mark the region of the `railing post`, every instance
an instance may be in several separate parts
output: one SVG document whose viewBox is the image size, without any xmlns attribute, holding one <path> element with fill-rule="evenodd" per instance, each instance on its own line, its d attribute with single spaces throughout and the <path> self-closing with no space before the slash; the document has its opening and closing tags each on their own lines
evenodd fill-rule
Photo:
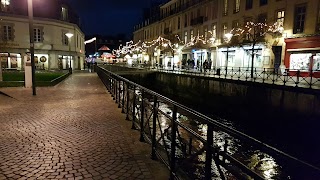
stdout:
<svg viewBox="0 0 320 180">
<path fill-rule="evenodd" d="M 205 175 L 206 179 L 211 179 L 212 160 L 213 156 L 212 157 L 213 151 L 212 153 L 213 137 L 213 126 L 209 124 L 206 126 L 208 126 L 207 131 L 207 141 L 206 154 L 205 171 Z"/>
<path fill-rule="evenodd" d="M 225 139 L 224 149 L 224 153 L 222 161 L 225 163 L 226 157 L 225 159 L 225 154 L 227 154 L 228 141 L 229 140 Z"/>
<path fill-rule="evenodd" d="M 118 103 L 118 80 L 117 80 L 113 83 L 115 83 L 114 86 L 115 99 L 114 97 L 115 101 L 116 99 L 116 103 Z"/>
<path fill-rule="evenodd" d="M 311 68 L 310 73 L 310 79 L 309 88 L 312 88 L 313 82 L 312 84 L 313 74 L 313 70 Z"/>
<path fill-rule="evenodd" d="M 171 147 L 170 170 L 170 179 L 173 180 L 175 176 L 176 166 L 175 168 L 176 162 L 176 156 L 175 158 L 176 150 L 176 141 L 177 125 L 176 121 L 177 119 L 177 106 L 174 105 L 173 110 L 172 120 L 171 143 Z"/>
<path fill-rule="evenodd" d="M 300 70 L 298 70 L 297 73 L 297 81 L 295 82 L 296 86 L 297 87 L 298 87 L 300 74 Z"/>
<path fill-rule="evenodd" d="M 116 88 L 115 83 L 116 85 L 116 81 L 117 80 L 113 79 L 113 85 L 112 83 L 113 89 L 113 100 L 116 100 L 116 96 L 115 98 L 116 94 Z"/>
<path fill-rule="evenodd" d="M 130 97 L 129 90 L 129 84 L 127 81 L 126 86 L 126 91 L 127 89 L 126 94 L 126 120 L 129 120 L 129 103 L 130 99 L 129 95 Z"/>
<path fill-rule="evenodd" d="M 145 109 L 144 105 L 145 107 L 144 103 L 145 93 L 143 89 L 142 90 L 141 94 L 142 92 L 141 99 L 142 97 L 140 109 L 141 111 L 140 126 L 140 142 L 144 142 L 145 141 L 144 136 L 144 113 Z"/>
<path fill-rule="evenodd" d="M 265 72 L 266 72 L 264 67 L 263 72 L 263 84 L 265 81 Z"/>
<path fill-rule="evenodd" d="M 121 108 L 121 86 L 120 85 L 121 81 L 119 79 L 118 82 L 118 108 Z"/>
<path fill-rule="evenodd" d="M 256 82 L 257 75 L 256 68 L 254 68 L 254 72 L 253 77 L 254 82 Z"/>
<path fill-rule="evenodd" d="M 234 74 L 233 68 L 232 66 L 231 73 L 231 79 L 233 79 L 233 74 L 234 76 L 233 72 Z"/>
<path fill-rule="evenodd" d="M 154 104 L 153 105 L 153 117 L 152 132 L 152 157 L 151 157 L 154 161 L 156 158 L 156 129 L 157 113 L 158 113 L 157 108 L 157 98 L 154 94 L 153 100 Z"/>
<path fill-rule="evenodd" d="M 240 80 L 241 74 L 241 67 L 239 67 L 239 69 L 238 80 Z"/>
<path fill-rule="evenodd" d="M 122 109 L 121 113 L 124 113 L 124 109 L 125 103 L 124 105 L 125 101 L 125 83 L 126 82 L 122 81 Z"/>
<path fill-rule="evenodd" d="M 135 90 L 136 88 L 134 84 L 133 89 L 133 105 L 132 109 L 133 107 L 132 114 L 132 128 L 130 129 L 136 129 L 135 126 L 135 122 L 136 116 L 135 112 L 136 106 L 136 96 L 135 92 L 136 94 Z"/>
<path fill-rule="evenodd" d="M 227 76 L 227 72 L 228 74 L 227 70 L 228 70 L 226 65 L 225 70 L 225 80 Z"/>
</svg>

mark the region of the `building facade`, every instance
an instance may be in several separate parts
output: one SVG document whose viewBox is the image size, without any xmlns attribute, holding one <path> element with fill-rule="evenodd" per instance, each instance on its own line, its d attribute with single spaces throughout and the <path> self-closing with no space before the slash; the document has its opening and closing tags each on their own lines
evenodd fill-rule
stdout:
<svg viewBox="0 0 320 180">
<path fill-rule="evenodd" d="M 70 66 L 74 69 L 82 69 L 85 55 L 84 38 L 85 37 L 79 26 L 79 22 L 77 17 L 72 11 L 67 4 L 59 0 L 54 0 L 47 3 L 40 1 L 34 1 L 33 6 L 34 17 L 33 22 L 34 30 L 33 28 L 35 53 L 35 61 L 36 69 L 50 70 L 57 69 L 68 69 Z M 7 0 L 1 1 L 0 26 L 0 48 L 1 66 L 5 69 L 12 69 L 23 70 L 25 61 L 28 57 L 30 47 L 29 22 L 27 6 L 27 0 Z M 72 33 L 73 35 L 70 39 L 66 36 L 66 33 Z"/>
<path fill-rule="evenodd" d="M 319 0 L 172 0 L 160 6 L 160 17 L 156 20 L 150 21 L 146 20 L 141 24 L 135 26 L 134 37 L 134 43 L 139 41 L 146 42 L 151 41 L 159 36 L 165 37 L 171 34 L 178 35 L 182 41 L 186 44 L 192 40 L 196 35 L 205 40 L 211 39 L 214 40 L 205 47 L 189 47 L 176 52 L 173 60 L 166 59 L 164 53 L 159 52 L 153 53 L 154 49 L 146 52 L 152 62 L 168 66 L 167 63 L 171 61 L 175 65 L 179 66 L 183 61 L 190 60 L 194 61 L 195 66 L 204 60 L 210 60 L 212 67 L 249 67 L 264 68 L 287 68 L 304 71 L 315 71 L 319 70 L 320 46 L 319 42 L 320 22 Z M 263 42 L 257 42 L 253 48 L 251 43 L 244 43 L 240 45 L 233 45 L 228 42 L 226 36 L 233 28 L 242 27 L 249 21 L 258 22 L 263 22 L 271 25 L 277 22 L 282 27 L 281 32 L 281 36 L 276 36 L 266 35 Z M 253 63 L 251 63 L 252 55 L 254 51 Z"/>
</svg>

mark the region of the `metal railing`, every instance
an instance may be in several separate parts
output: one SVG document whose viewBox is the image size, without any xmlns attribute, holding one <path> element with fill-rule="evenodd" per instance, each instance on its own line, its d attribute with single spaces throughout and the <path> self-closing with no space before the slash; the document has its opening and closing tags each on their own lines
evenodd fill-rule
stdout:
<svg viewBox="0 0 320 180">
<path fill-rule="evenodd" d="M 220 122 L 169 99 L 136 83 L 130 81 L 101 67 L 97 67 L 97 73 L 115 101 L 126 115 L 126 119 L 132 123 L 132 129 L 140 131 L 140 141 L 150 143 L 151 145 L 151 159 L 160 159 L 168 168 L 170 172 L 170 179 L 210 179 L 219 177 L 221 179 L 248 179 L 252 178 L 257 179 L 269 179 L 263 171 L 257 167 L 261 162 L 250 163 L 250 158 L 242 152 L 254 152 L 269 158 L 270 159 L 275 158 L 282 172 L 295 172 L 299 171 L 298 176 L 300 175 L 306 179 L 309 177 L 320 177 L 320 169 L 317 167 L 300 160 L 258 140 L 243 133 L 231 128 Z"/>
<path fill-rule="evenodd" d="M 320 89 L 320 71 L 303 71 L 290 69 L 272 68 L 253 68 L 253 77 L 251 77 L 251 67 L 221 67 L 217 68 L 213 67 L 212 69 L 178 69 L 174 70 L 170 69 L 158 68 L 155 70 L 162 72 L 174 73 L 181 74 L 189 74 L 197 76 L 212 77 L 218 78 L 235 80 L 242 81 L 247 81 L 261 83 L 277 85 L 289 86 L 305 88 L 316 89 Z"/>
<path fill-rule="evenodd" d="M 220 79 L 226 79 L 240 81 L 252 82 L 259 83 L 276 85 L 281 86 L 287 86 L 304 88 L 313 89 L 320 89 L 320 71 L 304 71 L 291 69 L 271 68 L 253 68 L 253 77 L 251 77 L 251 67 L 214 67 L 210 69 L 196 68 L 190 68 L 186 67 L 181 69 L 176 67 L 174 69 L 170 68 L 156 67 L 157 68 L 146 65 L 140 64 L 130 66 L 126 64 L 122 64 L 118 66 L 132 68 L 136 68 L 168 73 L 182 74 L 196 76 L 217 78 Z"/>
</svg>

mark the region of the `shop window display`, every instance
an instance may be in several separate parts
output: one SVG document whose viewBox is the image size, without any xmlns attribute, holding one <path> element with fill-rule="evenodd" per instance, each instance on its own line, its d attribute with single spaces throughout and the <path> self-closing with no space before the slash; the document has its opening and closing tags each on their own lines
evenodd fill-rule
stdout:
<svg viewBox="0 0 320 180">
<path fill-rule="evenodd" d="M 313 66 L 312 70 L 315 71 L 320 71 L 320 53 L 317 53 L 313 58 Z"/>
<path fill-rule="evenodd" d="M 297 70 L 309 70 L 310 61 L 310 57 L 313 55 L 310 53 L 304 53 L 300 54 L 291 54 L 290 59 L 290 69 Z"/>
</svg>

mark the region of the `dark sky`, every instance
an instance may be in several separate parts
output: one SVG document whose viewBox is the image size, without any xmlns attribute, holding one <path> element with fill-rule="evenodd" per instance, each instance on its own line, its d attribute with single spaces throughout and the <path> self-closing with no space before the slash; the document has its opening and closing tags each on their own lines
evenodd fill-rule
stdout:
<svg viewBox="0 0 320 180">
<path fill-rule="evenodd" d="M 133 30 L 133 26 L 143 21 L 142 20 L 143 8 L 150 7 L 150 0 L 70 0 L 72 6 L 76 11 L 80 17 L 82 25 L 82 29 L 86 35 L 100 34 L 103 35 L 115 35 L 119 33 L 125 33 L 129 39 L 132 34 Z"/>
</svg>

